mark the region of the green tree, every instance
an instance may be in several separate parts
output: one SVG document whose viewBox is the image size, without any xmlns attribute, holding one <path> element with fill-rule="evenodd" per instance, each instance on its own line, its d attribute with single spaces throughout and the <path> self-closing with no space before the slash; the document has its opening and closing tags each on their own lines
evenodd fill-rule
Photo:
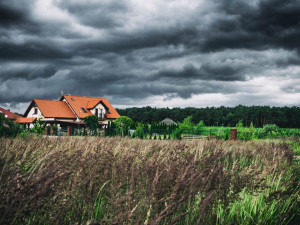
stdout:
<svg viewBox="0 0 300 225">
<path fill-rule="evenodd" d="M 194 125 L 192 121 L 192 116 L 188 116 L 188 117 L 184 119 L 182 123 L 179 123 L 179 128 L 178 128 L 181 133 L 190 133 L 191 131 L 192 129 L 193 131 Z"/>
<path fill-rule="evenodd" d="M 31 132 L 36 134 L 39 135 L 43 135 L 45 133 L 46 125 L 44 122 L 41 122 L 41 118 L 38 118 L 34 124 L 33 123 L 34 127 L 30 129 Z"/>
<path fill-rule="evenodd" d="M 144 130 L 142 124 L 139 124 L 137 128 L 136 127 L 135 136 L 141 139 L 145 138 L 144 137 Z"/>
<path fill-rule="evenodd" d="M 89 115 L 91 116 L 86 116 L 84 119 L 84 121 L 86 125 L 86 127 L 88 127 L 92 133 L 93 134 L 95 134 L 96 129 L 100 126 L 99 125 L 98 117 L 94 115 Z"/>
<path fill-rule="evenodd" d="M 236 125 L 237 128 L 243 128 L 244 127 L 243 124 L 243 120 L 241 118 L 238 123 Z"/>
<path fill-rule="evenodd" d="M 7 118 L 2 114 L 0 114 L 0 137 L 4 136 L 5 137 L 14 137 L 20 132 L 20 128 L 19 125 L 15 124 L 12 120 Z"/>
<path fill-rule="evenodd" d="M 124 135 L 124 131 L 129 129 L 131 123 L 133 122 L 132 119 L 126 116 L 120 116 L 120 117 L 116 119 L 114 123 L 116 126 L 116 127 L 123 137 Z"/>
<path fill-rule="evenodd" d="M 204 121 L 202 120 L 201 119 L 197 125 L 196 125 L 195 129 L 197 134 L 201 134 L 201 132 L 205 127 Z"/>
</svg>

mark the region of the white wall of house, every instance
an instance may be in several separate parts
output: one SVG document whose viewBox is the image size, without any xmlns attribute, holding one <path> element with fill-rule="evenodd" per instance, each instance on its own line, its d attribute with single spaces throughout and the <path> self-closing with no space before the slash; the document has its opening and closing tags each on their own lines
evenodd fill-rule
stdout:
<svg viewBox="0 0 300 225">
<path fill-rule="evenodd" d="M 96 109 L 98 109 L 98 115 L 95 116 L 98 116 L 100 118 L 104 118 L 104 116 L 106 112 L 105 108 L 102 103 L 99 103 L 99 104 L 94 107 L 94 108 L 90 110 L 92 114 L 93 112 L 94 116 L 96 112 Z M 102 116 L 100 116 L 100 115 L 102 111 Z"/>
<path fill-rule="evenodd" d="M 44 118 L 41 112 L 38 107 L 32 107 L 29 112 L 27 116 L 27 118 Z M 35 113 L 35 109 L 37 109 L 37 113 Z"/>
</svg>

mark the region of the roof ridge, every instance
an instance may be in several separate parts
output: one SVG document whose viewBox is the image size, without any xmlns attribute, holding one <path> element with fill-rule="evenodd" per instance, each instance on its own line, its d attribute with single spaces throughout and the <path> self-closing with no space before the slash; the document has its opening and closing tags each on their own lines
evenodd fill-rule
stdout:
<svg viewBox="0 0 300 225">
<path fill-rule="evenodd" d="M 35 100 L 50 101 L 58 101 L 59 103 L 59 100 L 54 100 L 42 99 L 32 99 Z"/>
<path fill-rule="evenodd" d="M 90 98 L 95 98 L 104 99 L 108 99 L 104 97 L 98 97 L 88 96 L 74 95 L 65 94 L 62 96 L 70 96 L 71 97 L 72 96 L 77 97 Z"/>
</svg>

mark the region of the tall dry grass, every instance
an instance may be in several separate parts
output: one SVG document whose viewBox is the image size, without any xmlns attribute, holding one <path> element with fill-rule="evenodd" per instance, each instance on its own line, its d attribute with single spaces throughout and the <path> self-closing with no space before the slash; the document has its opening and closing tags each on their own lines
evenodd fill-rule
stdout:
<svg viewBox="0 0 300 225">
<path fill-rule="evenodd" d="M 0 224 L 287 224 L 299 221 L 299 163 L 294 162 L 293 153 L 287 144 L 262 143 L 258 142 L 202 141 L 169 141 L 139 140 L 116 137 L 112 138 L 68 137 L 56 138 L 0 139 Z"/>
</svg>

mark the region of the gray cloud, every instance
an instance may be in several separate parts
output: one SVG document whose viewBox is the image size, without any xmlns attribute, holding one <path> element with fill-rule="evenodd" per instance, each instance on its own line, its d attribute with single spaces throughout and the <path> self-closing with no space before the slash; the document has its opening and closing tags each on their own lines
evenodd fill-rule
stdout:
<svg viewBox="0 0 300 225">
<path fill-rule="evenodd" d="M 62 1 L 58 3 L 58 6 L 66 10 L 73 15 L 79 19 L 82 24 L 90 26 L 101 29 L 114 28 L 118 27 L 122 25 L 124 21 L 122 21 L 122 14 L 126 13 L 129 9 L 125 2 L 114 0 L 110 1 L 106 1 L 92 2 L 88 5 L 86 2 L 78 1 Z"/>
<path fill-rule="evenodd" d="M 259 102 L 254 94 L 258 93 L 264 104 L 280 104 L 280 95 L 292 99 L 290 104 L 300 105 L 298 97 L 299 93 L 300 51 L 299 45 L 300 27 L 300 2 L 295 0 L 280 1 L 276 0 L 261 0 L 248 2 L 241 0 L 209 1 L 160 1 L 144 3 L 135 0 L 127 1 L 107 0 L 103 1 L 51 0 L 34 0 L 23 2 L 13 0 L 0 2 L 0 104 L 16 104 L 29 102 L 33 98 L 57 99 L 62 91 L 73 94 L 109 97 L 114 104 L 124 105 L 153 98 L 162 98 L 166 106 L 175 99 L 190 100 L 193 96 L 212 95 L 231 96 L 237 104 Z M 278 100 L 274 100 L 270 94 L 260 92 L 267 85 L 266 81 L 271 82 L 279 91 L 270 90 Z M 286 84 L 279 80 L 282 76 L 286 77 Z"/>
<path fill-rule="evenodd" d="M 32 80 L 36 79 L 40 77 L 44 77 L 45 78 L 50 77 L 54 75 L 56 71 L 55 67 L 50 65 L 25 65 L 27 64 L 15 65 L 17 64 L 12 65 L 8 64 L 9 65 L 3 65 L 0 69 L 0 75 L 1 73 L 0 82 L 4 82 L 8 80 L 19 78 L 27 80 Z"/>
</svg>

